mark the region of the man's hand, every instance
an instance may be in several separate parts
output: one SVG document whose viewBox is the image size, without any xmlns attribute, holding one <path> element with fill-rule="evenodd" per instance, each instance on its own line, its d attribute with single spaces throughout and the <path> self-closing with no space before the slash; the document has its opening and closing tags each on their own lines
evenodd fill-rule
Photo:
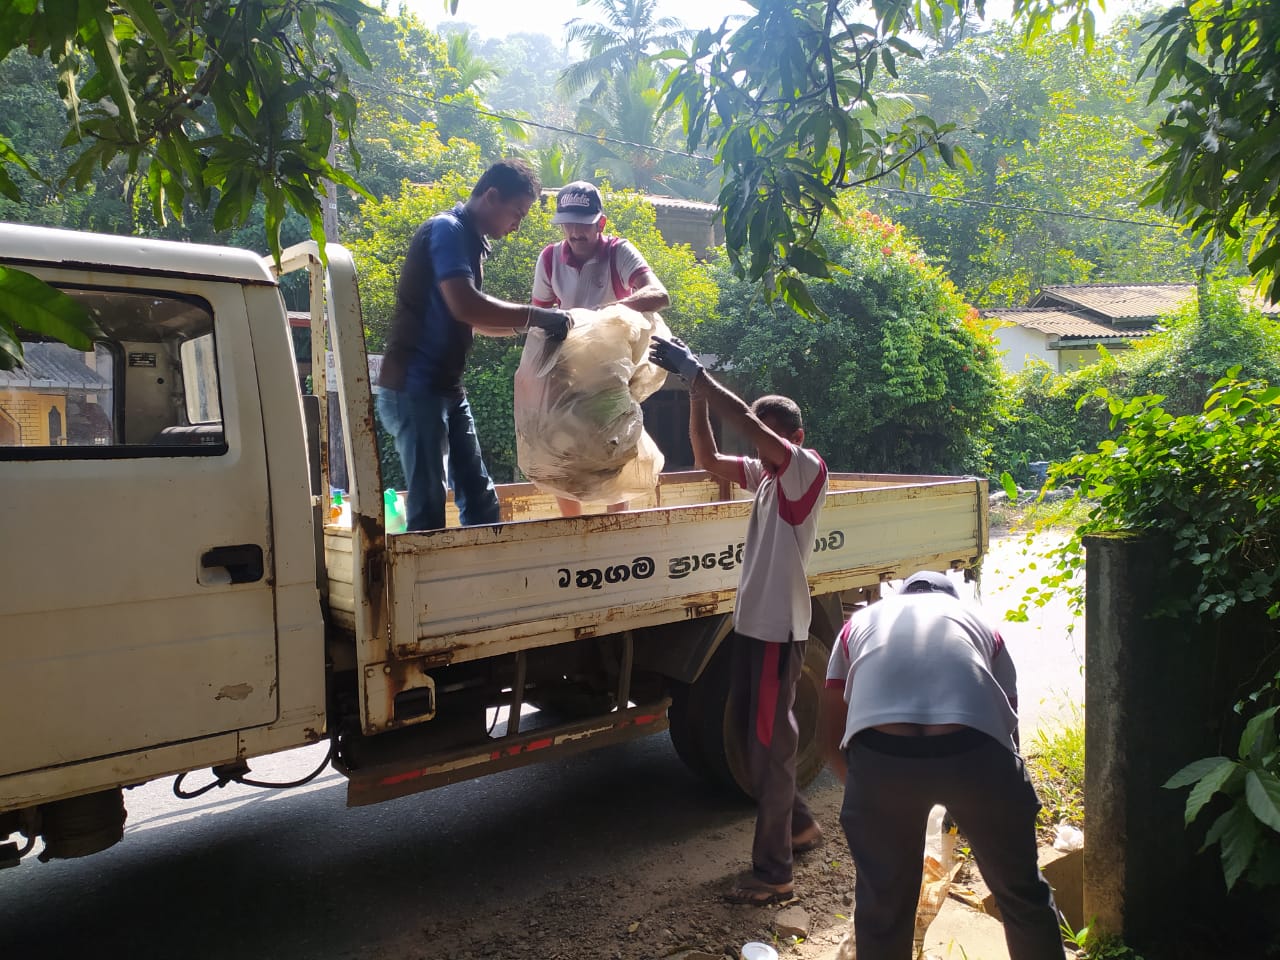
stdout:
<svg viewBox="0 0 1280 960">
<path fill-rule="evenodd" d="M 683 341 L 674 337 L 669 340 L 658 336 L 652 336 L 649 358 L 656 365 L 679 376 L 687 384 L 692 384 L 703 370 L 703 366 Z"/>
<path fill-rule="evenodd" d="M 549 340 L 557 341 L 565 339 L 569 330 L 573 327 L 573 318 L 568 312 L 561 310 L 537 307 L 530 307 L 528 326 L 542 329 Z"/>
</svg>

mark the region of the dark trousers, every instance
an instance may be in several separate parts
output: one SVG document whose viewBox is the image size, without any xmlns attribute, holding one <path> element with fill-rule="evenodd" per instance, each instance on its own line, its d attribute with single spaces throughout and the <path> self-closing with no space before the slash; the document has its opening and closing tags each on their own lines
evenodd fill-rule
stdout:
<svg viewBox="0 0 1280 960">
<path fill-rule="evenodd" d="M 1038 870 L 1035 822 L 1040 805 L 1020 757 L 991 738 L 972 730 L 935 737 L 896 737 L 870 730 L 857 734 L 847 749 L 848 776 L 841 818 L 856 870 L 854 925 L 858 960 L 911 960 L 915 912 L 920 891 L 927 816 L 933 804 L 944 805 L 968 840 L 982 875 L 999 904 L 1011 960 L 1062 960 L 1064 953 L 1052 891 Z"/>
<path fill-rule="evenodd" d="M 792 834 L 808 829 L 815 820 L 796 788 L 796 756 L 800 730 L 793 711 L 797 686 L 804 664 L 805 642 L 771 643 L 737 634 L 734 638 L 732 681 L 730 687 L 730 707 L 737 729 L 746 728 L 746 762 L 753 796 L 757 803 L 757 817 L 752 852 L 753 874 L 771 885 L 792 882 Z"/>
<path fill-rule="evenodd" d="M 406 518 L 408 530 L 442 529 L 445 525 L 446 485 L 452 487 L 462 526 L 497 523 L 500 519 L 499 504 L 495 488 L 483 461 L 470 406 L 464 395 L 439 395 L 427 393 L 411 393 L 381 388 L 376 397 L 379 418 L 393 437 L 406 479 Z"/>
</svg>

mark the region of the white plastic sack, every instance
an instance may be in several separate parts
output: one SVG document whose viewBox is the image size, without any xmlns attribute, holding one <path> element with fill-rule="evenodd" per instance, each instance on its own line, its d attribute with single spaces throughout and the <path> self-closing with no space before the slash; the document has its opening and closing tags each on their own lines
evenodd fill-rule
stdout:
<svg viewBox="0 0 1280 960">
<path fill-rule="evenodd" d="M 915 921 L 913 948 L 913 956 L 920 956 L 928 929 L 944 904 L 959 866 L 955 861 L 956 831 L 947 825 L 945 808 L 936 804 L 931 810 L 927 822 L 922 881 Z"/>
<path fill-rule="evenodd" d="M 543 491 L 584 502 L 618 503 L 653 491 L 664 463 L 663 454 L 644 430 L 640 403 L 663 385 L 667 373 L 647 360 L 650 335 L 670 336 L 670 331 L 657 313 L 643 314 L 617 304 L 597 310 L 573 309 L 574 325 L 563 342 L 549 341 L 541 330 L 530 331 L 515 378 L 515 417 L 518 467 Z"/>
</svg>

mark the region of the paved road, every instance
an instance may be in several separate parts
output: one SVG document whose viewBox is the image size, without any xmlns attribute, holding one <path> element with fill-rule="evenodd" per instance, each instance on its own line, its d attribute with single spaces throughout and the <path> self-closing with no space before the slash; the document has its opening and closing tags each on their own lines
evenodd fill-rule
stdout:
<svg viewBox="0 0 1280 960">
<path fill-rule="evenodd" d="M 512 908 L 532 889 L 554 889 L 578 877 L 600 875 L 603 854 L 619 875 L 646 870 L 691 838 L 722 837 L 727 860 L 742 856 L 752 811 L 708 789 L 682 767 L 664 734 L 546 766 L 510 772 L 371 807 L 346 810 L 344 780 L 331 770 L 302 789 L 284 792 L 229 786 L 190 802 L 173 798 L 169 779 L 126 792 L 129 822 L 124 843 L 90 858 L 41 864 L 29 857 L 20 867 L 0 872 L 0 959 L 83 957 L 282 958 L 398 957 L 379 946 L 423 941 L 417 924 L 429 916 L 483 916 Z M 1019 669 L 1025 734 L 1064 713 L 1064 701 L 1082 701 L 1083 679 L 1061 602 L 1040 610 L 1029 624 L 1006 624 L 1002 629 Z M 993 613 L 1015 604 L 1026 584 L 1038 578 L 1012 540 L 994 543 L 984 582 L 984 603 Z M 317 746 L 253 762 L 255 777 L 289 780 L 309 770 L 324 754 Z M 813 790 L 832 799 L 838 787 L 826 773 Z M 185 784 L 189 790 L 203 781 L 197 773 Z"/>
</svg>

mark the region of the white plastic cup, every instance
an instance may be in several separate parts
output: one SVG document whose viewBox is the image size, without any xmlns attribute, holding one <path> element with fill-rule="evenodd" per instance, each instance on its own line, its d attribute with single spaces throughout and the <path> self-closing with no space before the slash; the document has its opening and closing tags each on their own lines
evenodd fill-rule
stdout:
<svg viewBox="0 0 1280 960">
<path fill-rule="evenodd" d="M 769 944 L 757 941 L 752 941 L 744 944 L 740 952 L 742 960 L 779 960 L 779 956 L 776 950 Z"/>
</svg>

